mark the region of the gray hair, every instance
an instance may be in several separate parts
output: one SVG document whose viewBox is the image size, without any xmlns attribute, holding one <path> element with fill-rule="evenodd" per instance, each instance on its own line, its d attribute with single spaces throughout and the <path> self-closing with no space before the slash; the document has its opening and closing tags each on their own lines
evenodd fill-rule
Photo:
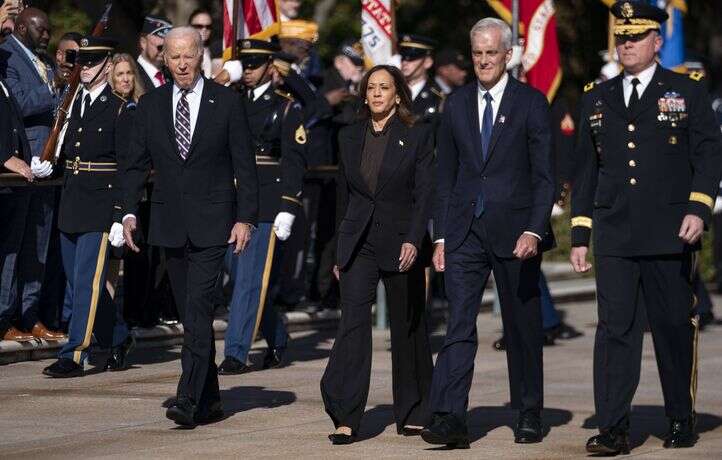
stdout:
<svg viewBox="0 0 722 460">
<path fill-rule="evenodd" d="M 473 41 L 475 35 L 484 31 L 495 28 L 501 32 L 501 44 L 505 50 L 510 50 L 512 47 L 512 33 L 511 29 L 507 23 L 500 19 L 491 17 L 487 17 L 480 20 L 473 26 L 470 32 L 470 39 Z"/>
<path fill-rule="evenodd" d="M 179 39 L 188 38 L 192 39 L 196 46 L 197 51 L 202 52 L 203 48 L 203 44 L 201 36 L 198 30 L 190 26 L 180 26 L 174 27 L 164 36 L 166 41 L 175 39 Z"/>
</svg>

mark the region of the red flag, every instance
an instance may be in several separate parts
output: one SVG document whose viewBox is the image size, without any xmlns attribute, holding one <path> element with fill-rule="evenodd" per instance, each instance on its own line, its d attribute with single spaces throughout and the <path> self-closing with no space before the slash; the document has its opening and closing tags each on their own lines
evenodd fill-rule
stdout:
<svg viewBox="0 0 722 460">
<path fill-rule="evenodd" d="M 223 37 L 224 59 L 230 59 L 234 45 L 239 39 L 246 38 L 268 39 L 280 31 L 278 7 L 276 0 L 223 0 Z"/>
<path fill-rule="evenodd" d="M 553 0 L 522 0 L 519 7 L 520 21 L 520 32 L 525 35 L 525 46 L 522 61 L 527 82 L 532 86 L 544 93 L 549 101 L 553 99 L 561 81 L 562 73 L 556 30 L 555 10 Z M 506 22 L 511 23 L 512 19 L 512 0 L 486 0 L 489 4 Z"/>
</svg>

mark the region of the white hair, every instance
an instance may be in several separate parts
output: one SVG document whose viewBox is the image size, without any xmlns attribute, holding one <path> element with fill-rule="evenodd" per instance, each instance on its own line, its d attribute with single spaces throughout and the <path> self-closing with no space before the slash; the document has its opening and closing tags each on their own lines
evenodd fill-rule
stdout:
<svg viewBox="0 0 722 460">
<path fill-rule="evenodd" d="M 197 51 L 202 52 L 203 48 L 203 42 L 199 31 L 194 28 L 190 26 L 180 26 L 174 27 L 165 35 L 165 40 L 166 42 L 170 40 L 188 38 L 192 39 L 196 46 Z"/>
<path fill-rule="evenodd" d="M 507 23 L 500 19 L 491 17 L 487 17 L 480 20 L 473 26 L 470 32 L 470 39 L 473 41 L 475 35 L 489 29 L 496 29 L 500 31 L 501 35 L 501 44 L 504 50 L 508 50 L 512 48 L 512 33 L 511 29 Z"/>
</svg>

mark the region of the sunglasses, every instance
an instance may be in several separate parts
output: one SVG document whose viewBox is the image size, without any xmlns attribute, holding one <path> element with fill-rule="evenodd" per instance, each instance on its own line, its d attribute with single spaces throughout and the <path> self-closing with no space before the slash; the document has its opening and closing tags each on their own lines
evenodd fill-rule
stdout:
<svg viewBox="0 0 722 460">
<path fill-rule="evenodd" d="M 201 29 L 210 30 L 212 29 L 212 25 L 198 24 L 192 24 L 192 27 L 198 30 L 203 30 Z"/>
</svg>

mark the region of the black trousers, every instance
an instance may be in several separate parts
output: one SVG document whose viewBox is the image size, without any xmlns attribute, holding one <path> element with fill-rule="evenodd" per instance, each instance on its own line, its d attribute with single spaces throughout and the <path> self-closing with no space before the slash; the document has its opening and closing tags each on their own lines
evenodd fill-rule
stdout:
<svg viewBox="0 0 722 460">
<path fill-rule="evenodd" d="M 684 419 L 693 412 L 696 389 L 696 346 L 697 336 L 692 279 L 694 272 L 694 252 L 677 255 L 628 258 L 596 255 L 596 274 L 598 305 L 598 318 L 594 354 L 594 388 L 596 413 L 601 431 L 616 427 L 627 429 L 629 422 L 628 418 L 633 397 L 639 382 L 641 365 L 644 321 L 637 300 L 639 295 L 643 296 L 649 326 L 652 334 L 665 403 L 665 412 L 669 418 Z"/>
<path fill-rule="evenodd" d="M 215 346 L 213 330 L 213 305 L 212 301 L 216 280 L 222 267 L 224 256 L 227 249 L 227 245 L 205 248 L 199 248 L 188 242 L 184 248 L 165 248 L 169 276 L 184 328 L 184 338 L 181 356 L 182 374 L 178 385 L 177 396 L 190 398 L 200 409 L 220 400 L 217 370 L 215 362 Z"/>
<path fill-rule="evenodd" d="M 392 378 L 394 414 L 398 430 L 406 425 L 426 426 L 429 416 L 427 401 L 433 366 L 425 318 L 425 288 L 423 267 L 417 264 L 407 273 L 380 271 L 371 233 L 361 245 L 353 260 L 340 274 L 340 286 L 342 315 L 335 342 L 321 382 L 321 391 L 326 411 L 336 427 L 347 426 L 357 433 L 367 401 L 370 381 L 372 350 L 372 328 L 371 307 L 374 301 L 379 277 L 383 280 L 386 290 L 391 332 Z"/>
<path fill-rule="evenodd" d="M 473 377 L 474 363 L 478 342 L 476 323 L 483 291 L 489 276 L 493 271 L 500 299 L 503 325 L 506 342 L 511 406 L 523 412 L 539 413 L 543 406 L 543 337 L 539 283 L 541 255 L 525 260 L 500 258 L 494 254 L 487 240 L 483 219 L 474 220 L 468 235 L 460 247 L 445 254 L 446 266 L 444 276 L 446 294 L 449 302 L 449 317 L 445 341 L 437 358 L 433 379 L 431 398 L 431 410 L 436 413 L 453 413 L 464 420 L 468 406 L 468 397 Z"/>
</svg>

